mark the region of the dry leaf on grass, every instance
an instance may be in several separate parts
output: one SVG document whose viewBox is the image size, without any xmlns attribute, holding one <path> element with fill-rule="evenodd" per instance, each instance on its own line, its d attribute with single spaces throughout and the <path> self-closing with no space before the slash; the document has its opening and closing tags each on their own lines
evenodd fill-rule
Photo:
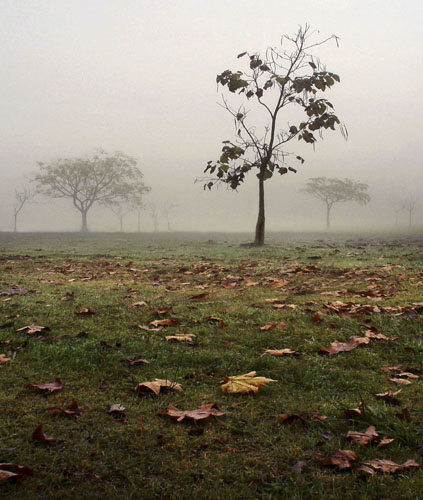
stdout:
<svg viewBox="0 0 423 500">
<path fill-rule="evenodd" d="M 394 439 L 384 438 L 383 440 L 374 426 L 369 426 L 365 432 L 349 431 L 346 437 L 353 444 L 359 444 L 363 446 L 371 444 L 376 444 L 380 447 L 384 446 L 394 441 Z"/>
<path fill-rule="evenodd" d="M 52 416 L 63 415 L 72 417 L 76 419 L 84 413 L 84 409 L 78 406 L 78 404 L 76 400 L 72 400 L 71 404 L 63 408 L 57 407 L 51 407 L 47 408 L 47 410 Z"/>
<path fill-rule="evenodd" d="M 179 325 L 180 323 L 181 322 L 177 319 L 165 319 L 161 320 L 158 320 L 152 321 L 148 324 L 154 327 L 165 327 Z"/>
<path fill-rule="evenodd" d="M 182 422 L 185 418 L 194 420 L 195 421 L 203 420 L 213 416 L 219 417 L 224 415 L 224 413 L 218 410 L 216 404 L 212 403 L 203 405 L 196 410 L 186 411 L 180 410 L 175 407 L 171 406 L 166 409 L 167 414 L 178 422 Z"/>
<path fill-rule="evenodd" d="M 348 418 L 355 418 L 359 417 L 363 415 L 365 408 L 365 404 L 362 400 L 357 408 L 349 409 L 344 410 L 344 416 Z"/>
<path fill-rule="evenodd" d="M 24 387 L 37 389 L 41 391 L 45 391 L 49 393 L 51 393 L 62 389 L 63 387 L 61 381 L 58 377 L 55 382 L 51 383 L 26 384 Z"/>
<path fill-rule="evenodd" d="M 264 354 L 268 354 L 277 357 L 282 357 L 288 355 L 294 355 L 296 356 L 300 354 L 296 351 L 294 351 L 289 348 L 285 348 L 285 349 L 276 350 L 272 350 L 270 349 L 266 350 Z"/>
<path fill-rule="evenodd" d="M 150 328 L 149 326 L 143 325 L 137 325 L 139 329 L 150 332 L 158 332 L 164 329 L 162 328 L 164 327 L 160 326 L 156 328 Z"/>
<path fill-rule="evenodd" d="M 260 327 L 260 330 L 263 331 L 267 331 L 275 327 L 276 327 L 276 323 L 274 323 L 270 322 L 265 325 Z"/>
<path fill-rule="evenodd" d="M 40 423 L 33 432 L 32 435 L 32 439 L 45 443 L 55 442 L 57 440 L 54 438 L 46 435 L 43 431 L 43 425 L 44 424 Z"/>
<path fill-rule="evenodd" d="M 305 422 L 315 420 L 319 421 L 323 421 L 327 419 L 327 416 L 323 415 L 318 411 L 314 411 L 308 414 L 294 414 L 290 413 L 286 414 L 281 414 L 279 415 L 282 421 L 282 425 L 287 425 L 291 424 L 296 421 Z"/>
<path fill-rule="evenodd" d="M 201 300 L 209 296 L 209 292 L 205 292 L 195 295 L 193 295 L 188 297 L 188 300 L 194 301 Z"/>
<path fill-rule="evenodd" d="M 152 394 L 158 395 L 161 391 L 161 389 L 170 389 L 175 390 L 179 392 L 183 390 L 181 385 L 177 383 L 168 380 L 156 379 L 153 381 L 140 383 L 134 390 L 141 396 L 143 396 L 154 393 Z"/>
<path fill-rule="evenodd" d="M 122 359 L 121 362 L 125 362 L 130 366 L 135 366 L 141 364 L 149 364 L 149 362 L 147 360 L 139 358 L 140 359 L 134 358 L 136 359 Z"/>
<path fill-rule="evenodd" d="M 410 380 L 398 378 L 389 378 L 388 380 L 394 383 L 402 385 L 409 385 L 413 383 Z"/>
<path fill-rule="evenodd" d="M 177 335 L 170 336 L 166 336 L 165 339 L 167 341 L 174 341 L 181 342 L 192 343 L 193 339 L 195 336 L 194 334 L 175 334 Z"/>
<path fill-rule="evenodd" d="M 368 462 L 364 462 L 362 468 L 361 466 L 359 470 L 370 474 L 374 473 L 366 469 L 369 468 L 375 471 L 379 471 L 385 474 L 392 474 L 402 470 L 407 470 L 411 468 L 416 468 L 421 466 L 415 460 L 409 460 L 402 464 L 398 464 L 393 461 L 385 459 L 376 459 Z"/>
<path fill-rule="evenodd" d="M 351 469 L 354 463 L 358 460 L 358 456 L 353 451 L 349 450 L 336 450 L 332 455 L 328 457 L 323 455 L 319 453 L 315 454 L 315 458 L 326 465 L 334 466 L 340 469 L 340 470 Z"/>
<path fill-rule="evenodd" d="M 27 476 L 33 476 L 33 472 L 30 468 L 23 466 L 15 464 L 9 463 L 0 463 L 0 483 L 4 482 L 11 479 L 17 479 L 15 480 L 21 479 Z"/>
<path fill-rule="evenodd" d="M 168 313 L 172 310 L 172 306 L 161 306 L 163 307 L 159 307 L 151 309 L 150 312 L 156 314 L 163 315 Z"/>
<path fill-rule="evenodd" d="M 240 393 L 244 394 L 249 392 L 258 393 L 260 387 L 264 386 L 271 382 L 277 382 L 276 380 L 270 379 L 263 377 L 256 377 L 256 372 L 254 371 L 243 375 L 228 377 L 224 378 L 224 383 L 221 387 L 222 392 L 230 394 Z"/>
<path fill-rule="evenodd" d="M 412 419 L 411 420 L 411 416 L 407 407 L 406 407 L 402 409 L 401 412 L 395 414 L 395 416 L 401 420 L 404 420 L 410 423 Z"/>
<path fill-rule="evenodd" d="M 137 302 L 131 303 L 130 306 L 133 307 L 148 307 L 148 304 L 144 301 L 139 301 Z"/>
<path fill-rule="evenodd" d="M 36 325 L 28 325 L 26 326 L 25 326 L 16 330 L 17 332 L 26 331 L 27 334 L 29 335 L 33 335 L 39 333 L 41 333 L 43 331 L 50 331 L 50 328 L 48 327 Z"/>
<path fill-rule="evenodd" d="M 75 311 L 75 314 L 81 316 L 88 316 L 96 314 L 95 312 L 88 308 L 84 308 L 78 311 Z"/>
<path fill-rule="evenodd" d="M 369 343 L 369 339 L 366 337 L 351 337 L 348 343 L 343 343 L 336 340 L 330 344 L 330 347 L 323 347 L 318 350 L 319 354 L 337 355 L 342 352 L 347 352 L 352 350 L 356 348 L 360 345 Z"/>
<path fill-rule="evenodd" d="M 213 316 L 209 316 L 205 318 L 205 321 L 219 323 L 220 328 L 226 328 L 229 326 L 221 318 Z"/>
<path fill-rule="evenodd" d="M 384 393 L 377 393 L 373 395 L 378 399 L 382 399 L 388 402 L 395 404 L 399 403 L 399 401 L 396 397 L 400 392 L 401 394 L 402 389 L 397 390 L 399 391 L 394 391 L 390 390 Z"/>
<path fill-rule="evenodd" d="M 7 355 L 3 354 L 0 354 L 0 365 L 3 364 L 5 364 L 11 361 L 12 361 L 12 359 L 5 356 Z"/>
</svg>

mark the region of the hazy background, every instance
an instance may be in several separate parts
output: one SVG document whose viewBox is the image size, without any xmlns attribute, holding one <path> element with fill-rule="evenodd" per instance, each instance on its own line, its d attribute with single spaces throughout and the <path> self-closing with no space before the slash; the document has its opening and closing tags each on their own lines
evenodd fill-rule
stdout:
<svg viewBox="0 0 423 500">
<path fill-rule="evenodd" d="M 139 164 L 152 191 L 146 200 L 159 207 L 172 203 L 179 205 L 170 216 L 173 230 L 254 230 L 257 207 L 256 185 L 254 176 L 236 192 L 222 189 L 204 193 L 201 183 L 193 184 L 201 175 L 207 160 L 218 158 L 223 140 L 233 136 L 233 120 L 217 104 L 216 75 L 226 69 L 244 68 L 235 55 L 245 50 L 256 52 L 278 44 L 282 33 L 294 34 L 300 24 L 308 23 L 325 37 L 334 33 L 341 38 L 339 49 L 332 42 L 317 51 L 328 70 L 340 74 L 341 82 L 328 94 L 350 134 L 346 143 L 338 133 L 326 134 L 324 141 L 319 141 L 315 151 L 309 146 L 296 143 L 289 146 L 307 159 L 297 174 L 276 177 L 267 183 L 267 226 L 268 230 L 324 229 L 325 219 L 324 207 L 299 192 L 309 177 L 321 176 L 348 177 L 369 183 L 372 203 L 365 207 L 349 204 L 333 208 L 333 228 L 389 227 L 395 224 L 395 204 L 408 194 L 422 195 L 422 84 L 423 10 L 421 0 L 265 0 L 0 0 L 0 107 L 0 230 L 11 230 L 14 189 L 25 184 L 25 176 L 36 170 L 36 162 L 92 153 L 97 148 L 120 150 L 139 158 Z M 80 216 L 67 199 L 25 206 L 20 221 L 20 230 L 79 230 Z M 88 215 L 91 230 L 119 230 L 115 214 L 95 208 Z M 151 231 L 152 221 L 146 213 L 142 219 L 143 230 Z M 423 196 L 414 219 L 418 227 L 423 209 Z M 127 217 L 126 229 L 135 230 L 135 218 Z M 408 225 L 405 211 L 398 221 L 404 226 Z M 162 216 L 160 230 L 167 230 Z"/>
</svg>

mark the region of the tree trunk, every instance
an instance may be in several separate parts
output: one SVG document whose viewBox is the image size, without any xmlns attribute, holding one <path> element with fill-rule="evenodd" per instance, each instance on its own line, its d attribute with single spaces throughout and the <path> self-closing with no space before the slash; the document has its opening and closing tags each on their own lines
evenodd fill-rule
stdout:
<svg viewBox="0 0 423 500">
<path fill-rule="evenodd" d="M 264 191 L 264 181 L 261 174 L 259 181 L 259 209 L 257 221 L 256 225 L 255 238 L 254 244 L 257 246 L 263 246 L 265 237 L 265 214 Z"/>
<path fill-rule="evenodd" d="M 409 226 L 411 229 L 412 223 L 412 212 L 410 209 L 409 214 Z"/>
<path fill-rule="evenodd" d="M 17 232 L 17 214 L 14 214 L 14 232 Z"/>
<path fill-rule="evenodd" d="M 82 219 L 82 223 L 80 232 L 84 232 L 82 233 L 88 232 L 87 219 L 87 211 L 81 211 Z"/>
<path fill-rule="evenodd" d="M 329 230 L 330 228 L 330 213 L 331 207 L 328 203 L 327 205 L 326 218 L 326 229 Z"/>
<path fill-rule="evenodd" d="M 123 232 L 123 216 L 119 216 L 120 228 L 120 232 Z"/>
<path fill-rule="evenodd" d="M 140 211 L 138 211 L 137 214 L 137 227 L 138 233 L 141 232 L 140 229 L 141 228 L 140 221 Z"/>
</svg>

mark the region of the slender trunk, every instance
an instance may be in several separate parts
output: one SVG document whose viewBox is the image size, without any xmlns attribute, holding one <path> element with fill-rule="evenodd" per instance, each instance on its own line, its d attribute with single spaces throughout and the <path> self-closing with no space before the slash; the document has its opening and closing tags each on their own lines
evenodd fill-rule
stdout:
<svg viewBox="0 0 423 500">
<path fill-rule="evenodd" d="M 138 211 L 137 214 L 137 228 L 138 232 L 142 232 L 140 230 L 141 225 L 140 224 L 140 211 Z"/>
<path fill-rule="evenodd" d="M 255 233 L 255 239 L 254 243 L 256 246 L 260 246 L 264 245 L 265 233 L 265 214 L 264 191 L 264 181 L 262 173 L 259 179 L 259 209 Z"/>
<path fill-rule="evenodd" d="M 409 214 L 409 226 L 411 229 L 412 223 L 412 212 L 410 209 Z"/>
<path fill-rule="evenodd" d="M 123 216 L 119 216 L 120 228 L 120 232 L 123 232 Z"/>
<path fill-rule="evenodd" d="M 17 214 L 14 214 L 14 232 L 17 232 Z"/>
<path fill-rule="evenodd" d="M 171 231 L 170 222 L 168 218 L 167 223 L 167 229 L 169 233 Z"/>
<path fill-rule="evenodd" d="M 329 230 L 330 228 L 330 215 L 331 205 L 329 204 L 327 204 L 326 219 L 326 229 Z"/>
<path fill-rule="evenodd" d="M 80 232 L 88 232 L 87 219 L 87 210 L 83 211 L 81 211 L 82 219 L 82 223 Z"/>
</svg>

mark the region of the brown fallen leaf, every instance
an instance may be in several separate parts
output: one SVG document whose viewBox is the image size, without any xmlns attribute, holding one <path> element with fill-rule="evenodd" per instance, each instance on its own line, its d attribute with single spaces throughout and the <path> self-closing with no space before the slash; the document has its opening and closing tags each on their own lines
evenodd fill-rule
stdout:
<svg viewBox="0 0 423 500">
<path fill-rule="evenodd" d="M 285 348 L 285 349 L 276 350 L 272 350 L 270 349 L 266 350 L 264 354 L 268 354 L 277 357 L 282 357 L 288 355 L 294 355 L 296 356 L 300 354 L 296 351 L 294 351 L 289 348 Z"/>
<path fill-rule="evenodd" d="M 84 414 L 84 409 L 80 407 L 79 406 L 76 400 L 74 399 L 71 404 L 63 408 L 57 407 L 51 407 L 47 408 L 47 410 L 52 416 L 63 415 L 72 417 L 76 419 L 82 415 Z"/>
<path fill-rule="evenodd" d="M 113 404 L 109 406 L 108 410 L 108 414 L 118 419 L 125 419 L 125 413 L 126 409 L 123 405 L 119 404 Z"/>
<path fill-rule="evenodd" d="M 409 372 L 402 372 L 398 374 L 397 373 L 397 377 L 412 379 L 419 379 L 419 376 Z"/>
<path fill-rule="evenodd" d="M 137 302 L 131 303 L 130 306 L 133 307 L 148 307 L 148 304 L 144 301 L 139 301 Z"/>
<path fill-rule="evenodd" d="M 148 324 L 154 327 L 165 327 L 179 325 L 180 323 L 181 322 L 177 319 L 165 319 L 161 320 L 158 320 L 152 321 Z"/>
<path fill-rule="evenodd" d="M 381 333 L 376 333 L 370 329 L 369 329 L 365 332 L 365 336 L 368 338 L 379 340 L 383 340 L 387 341 L 394 340 L 390 338 Z"/>
<path fill-rule="evenodd" d="M 399 403 L 399 401 L 396 397 L 400 392 L 401 394 L 402 389 L 397 390 L 399 391 L 394 391 L 390 390 L 384 393 L 378 393 L 373 395 L 377 398 L 382 399 L 388 402 L 395 404 Z"/>
<path fill-rule="evenodd" d="M 170 336 L 166 336 L 165 339 L 167 341 L 174 341 L 181 342 L 192 343 L 193 341 L 194 334 L 175 334 L 177 335 Z"/>
<path fill-rule="evenodd" d="M 277 382 L 276 380 L 270 379 L 263 377 L 256 377 L 256 373 L 257 372 L 253 371 L 246 374 L 237 376 L 227 377 L 224 379 L 224 383 L 221 387 L 222 392 L 230 394 L 240 393 L 243 394 L 251 392 L 258 393 L 260 387 L 264 386 L 271 382 Z"/>
<path fill-rule="evenodd" d="M 383 438 L 379 443 L 377 446 L 377 448 L 380 448 L 392 443 L 395 440 L 392 438 Z"/>
<path fill-rule="evenodd" d="M 353 451 L 349 450 L 337 450 L 328 457 L 318 453 L 314 455 L 316 459 L 325 464 L 325 465 L 334 466 L 340 469 L 340 470 L 351 469 L 354 463 L 358 460 L 358 456 Z"/>
<path fill-rule="evenodd" d="M 182 422 L 185 418 L 194 420 L 195 421 L 203 420 L 213 416 L 219 417 L 224 415 L 224 413 L 218 410 L 216 404 L 212 403 L 203 405 L 196 410 L 184 411 L 172 406 L 166 408 L 167 414 L 178 422 Z"/>
<path fill-rule="evenodd" d="M 28 467 L 10 463 L 0 463 L 0 484 L 8 480 L 13 479 L 18 480 L 23 478 L 27 476 L 33 476 L 33 471 Z"/>
<path fill-rule="evenodd" d="M 89 308 L 84 308 L 78 311 L 75 311 L 75 314 L 81 316 L 87 316 L 97 314 Z"/>
<path fill-rule="evenodd" d="M 399 371 L 399 372 L 403 371 L 404 367 L 401 365 L 395 365 L 393 366 L 382 366 L 380 369 L 383 371 Z"/>
<path fill-rule="evenodd" d="M 351 337 L 348 343 L 343 343 L 336 340 L 330 344 L 330 347 L 324 347 L 319 349 L 319 354 L 337 355 L 342 352 L 347 352 L 352 350 L 356 348 L 360 345 L 369 343 L 369 339 L 365 337 Z"/>
<path fill-rule="evenodd" d="M 312 315 L 311 319 L 313 323 L 318 324 L 320 324 L 323 320 L 322 314 L 318 312 L 316 312 L 316 313 Z"/>
<path fill-rule="evenodd" d="M 139 358 L 140 359 L 136 359 L 136 358 L 134 359 L 122 359 L 121 362 L 125 362 L 130 366 L 135 366 L 141 364 L 149 364 L 149 362 L 147 360 Z"/>
<path fill-rule="evenodd" d="M 149 326 L 145 325 L 137 325 L 138 328 L 145 331 L 152 332 L 158 332 L 164 329 L 162 328 L 164 327 L 160 326 L 156 328 L 150 328 Z"/>
<path fill-rule="evenodd" d="M 74 299 L 74 292 L 66 292 L 66 293 L 60 300 L 63 302 L 69 301 L 73 301 Z"/>
<path fill-rule="evenodd" d="M 51 393 L 62 389 L 63 387 L 61 381 L 58 377 L 55 382 L 51 383 L 26 384 L 24 387 L 37 389 L 41 391 L 45 391 L 49 393 Z"/>
<path fill-rule="evenodd" d="M 276 323 L 274 323 L 270 322 L 265 325 L 260 327 L 259 329 L 262 331 L 267 331 L 275 327 L 276 327 Z"/>
<path fill-rule="evenodd" d="M 17 332 L 26 331 L 27 334 L 29 335 L 33 335 L 39 333 L 41 333 L 43 331 L 50 331 L 50 328 L 48 327 L 36 325 L 28 325 L 26 326 L 25 326 L 16 330 Z"/>
<path fill-rule="evenodd" d="M 40 423 L 33 432 L 32 435 L 32 439 L 45 443 L 55 442 L 57 440 L 54 438 L 46 435 L 43 431 L 43 425 L 44 424 Z"/>
<path fill-rule="evenodd" d="M 305 469 L 308 467 L 308 462 L 305 460 L 299 460 L 292 466 L 293 470 L 299 473 L 300 473 Z"/>
<path fill-rule="evenodd" d="M 363 415 L 365 408 L 365 404 L 362 400 L 357 408 L 349 409 L 344 410 L 344 416 L 348 418 L 355 418 L 359 417 Z"/>
<path fill-rule="evenodd" d="M 162 306 L 164 307 L 159 307 L 151 309 L 150 312 L 155 314 L 164 315 L 168 313 L 172 310 L 172 306 Z"/>
<path fill-rule="evenodd" d="M 194 301 L 201 300 L 209 296 L 209 292 L 204 292 L 199 294 L 193 295 L 188 297 L 188 300 Z"/>
<path fill-rule="evenodd" d="M 400 413 L 396 413 L 395 416 L 401 420 L 404 420 L 410 423 L 412 419 L 411 420 L 411 416 L 407 407 L 406 407 L 402 409 Z"/>
<path fill-rule="evenodd" d="M 307 414 L 294 414 L 290 413 L 286 414 L 281 414 L 279 415 L 282 421 L 282 425 L 287 425 L 291 424 L 296 421 L 300 421 L 305 422 L 314 420 L 323 421 L 327 419 L 327 416 L 323 415 L 318 411 L 314 411 Z"/>
<path fill-rule="evenodd" d="M 5 364 L 12 361 L 12 359 L 5 356 L 7 355 L 4 354 L 0 354 L 0 365 L 3 364 Z"/>
<path fill-rule="evenodd" d="M 168 380 L 156 379 L 150 382 L 145 382 L 138 384 L 135 390 L 140 396 L 144 396 L 152 393 L 158 395 L 161 391 L 161 389 L 170 389 L 175 390 L 180 392 L 183 390 L 181 385 L 177 383 Z"/>
<path fill-rule="evenodd" d="M 420 467 L 420 464 L 413 460 L 409 460 L 402 464 L 398 464 L 393 461 L 385 459 L 376 459 L 371 461 L 362 463 L 363 465 L 371 468 L 377 471 L 379 471 L 385 474 L 391 474 L 395 473 L 400 470 L 407 470 L 411 468 Z"/>
<path fill-rule="evenodd" d="M 402 385 L 409 385 L 413 383 L 410 380 L 398 378 L 389 378 L 388 380 L 395 383 Z"/>
<path fill-rule="evenodd" d="M 213 316 L 209 316 L 205 318 L 205 321 L 211 322 L 215 322 L 219 323 L 220 328 L 226 328 L 229 326 L 221 318 Z"/>
<path fill-rule="evenodd" d="M 365 432 L 348 431 L 346 438 L 348 440 L 353 444 L 359 444 L 363 446 L 370 444 L 376 444 L 381 441 L 381 437 L 374 426 L 369 426 Z"/>
</svg>

